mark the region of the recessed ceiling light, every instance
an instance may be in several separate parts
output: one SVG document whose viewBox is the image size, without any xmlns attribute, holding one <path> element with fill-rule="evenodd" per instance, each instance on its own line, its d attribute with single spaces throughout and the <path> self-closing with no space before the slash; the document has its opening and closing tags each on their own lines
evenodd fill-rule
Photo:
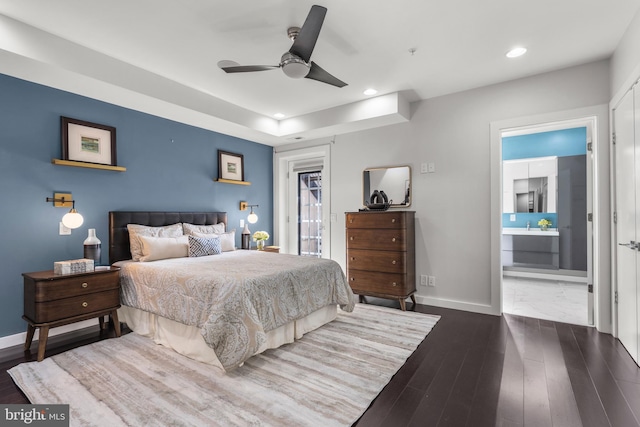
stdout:
<svg viewBox="0 0 640 427">
<path fill-rule="evenodd" d="M 375 95 L 377 92 L 378 91 L 372 88 L 368 88 L 370 89 L 367 89 L 363 92 L 364 94 L 369 96 L 371 95 Z"/>
<path fill-rule="evenodd" d="M 509 58 L 515 58 L 524 55 L 527 51 L 527 49 L 523 47 L 517 47 L 507 52 L 506 55 Z"/>
<path fill-rule="evenodd" d="M 281 119 L 285 117 L 286 116 L 282 113 L 275 113 L 273 116 L 277 119 Z"/>
</svg>

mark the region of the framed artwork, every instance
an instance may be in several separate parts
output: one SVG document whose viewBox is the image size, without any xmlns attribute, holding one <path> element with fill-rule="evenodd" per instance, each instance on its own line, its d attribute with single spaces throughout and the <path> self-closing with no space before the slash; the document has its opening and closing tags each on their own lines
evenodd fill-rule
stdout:
<svg viewBox="0 0 640 427">
<path fill-rule="evenodd" d="M 218 149 L 219 165 L 219 179 L 240 181 L 244 181 L 244 160 L 243 155 L 224 151 Z"/>
<path fill-rule="evenodd" d="M 75 161 L 107 165 L 113 166 L 117 166 L 116 149 L 116 128 L 66 117 L 61 117 L 61 128 L 62 156 L 63 160 Z"/>
</svg>

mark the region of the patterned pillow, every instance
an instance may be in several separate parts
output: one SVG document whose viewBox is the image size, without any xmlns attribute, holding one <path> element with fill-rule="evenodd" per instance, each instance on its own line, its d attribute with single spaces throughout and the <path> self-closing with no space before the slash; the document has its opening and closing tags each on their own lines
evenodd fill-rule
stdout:
<svg viewBox="0 0 640 427">
<path fill-rule="evenodd" d="M 130 242 L 130 249 L 133 261 L 139 261 L 142 254 L 142 241 L 140 240 L 140 236 L 154 237 L 178 237 L 184 235 L 183 230 L 182 223 L 176 223 L 176 224 L 160 227 L 147 226 L 136 224 L 128 224 L 127 227 L 129 232 Z"/>
<path fill-rule="evenodd" d="M 219 234 L 225 232 L 225 223 L 220 223 L 212 225 L 196 225 L 188 223 L 182 223 L 183 229 L 185 235 L 197 235 L 194 233 L 211 234 Z"/>
<path fill-rule="evenodd" d="M 221 244 L 220 238 L 218 236 L 212 237 L 199 237 L 188 235 L 188 253 L 189 257 L 196 257 L 221 254 L 222 253 Z"/>
</svg>

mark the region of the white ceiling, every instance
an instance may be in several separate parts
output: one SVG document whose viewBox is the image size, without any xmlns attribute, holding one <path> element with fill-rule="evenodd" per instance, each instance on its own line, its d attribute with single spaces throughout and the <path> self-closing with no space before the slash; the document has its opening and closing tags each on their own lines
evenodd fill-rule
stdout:
<svg viewBox="0 0 640 427">
<path fill-rule="evenodd" d="M 74 91 L 92 94 L 85 86 L 102 83 L 127 89 L 119 97 L 132 99 L 121 104 L 153 112 L 152 102 L 181 106 L 179 115 L 199 117 L 184 121 L 272 145 L 290 141 L 293 136 L 312 137 L 354 129 L 337 127 L 347 105 L 365 105 L 364 89 L 374 87 L 380 95 L 397 94 L 397 116 L 406 121 L 402 104 L 581 64 L 610 57 L 639 7 L 640 0 L 489 0 L 398 0 L 392 1 L 352 0 L 317 0 L 329 10 L 311 59 L 349 85 L 340 89 L 308 79 L 292 80 L 278 70 L 228 75 L 217 67 L 217 62 L 226 58 L 244 65 L 276 65 L 292 43 L 285 34 L 288 27 L 302 25 L 313 2 L 305 0 L 243 0 L 238 2 L 206 0 L 94 0 L 0 0 L 0 46 L 1 60 L 35 62 L 54 70 L 88 78 L 86 85 Z M 519 59 L 506 59 L 505 52 L 516 45 L 526 46 L 528 53 Z M 110 75 L 86 64 L 92 57 L 96 64 L 111 61 Z M 0 73 L 21 74 L 15 69 L 0 67 Z M 272 118 L 277 112 L 287 115 L 283 122 Z M 308 124 L 296 127 L 295 118 L 303 118 Z M 86 61 L 64 58 L 72 53 Z M 389 112 L 376 114 L 388 122 Z M 126 73 L 123 63 L 135 66 Z M 146 101 L 133 101 L 141 93 Z"/>
</svg>

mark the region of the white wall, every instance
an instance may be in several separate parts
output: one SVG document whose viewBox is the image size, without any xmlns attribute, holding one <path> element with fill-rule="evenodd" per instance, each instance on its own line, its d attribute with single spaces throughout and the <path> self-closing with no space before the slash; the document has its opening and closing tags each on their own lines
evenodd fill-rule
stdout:
<svg viewBox="0 0 640 427">
<path fill-rule="evenodd" d="M 611 59 L 611 70 L 610 89 L 613 98 L 621 97 L 622 95 L 640 75 L 640 11 L 631 22 Z"/>
<path fill-rule="evenodd" d="M 331 257 L 345 266 L 344 212 L 356 210 L 361 207 L 362 170 L 368 167 L 409 164 L 413 170 L 412 210 L 416 210 L 416 273 L 436 276 L 436 288 L 418 287 L 417 300 L 423 303 L 480 312 L 497 314 L 501 308 L 492 303 L 490 239 L 492 231 L 490 213 L 491 196 L 490 123 L 499 120 L 573 109 L 609 102 L 609 62 L 605 60 L 567 69 L 418 102 L 412 105 L 412 116 L 409 123 L 337 136 L 331 150 L 332 212 L 337 213 L 338 222 L 332 225 Z M 419 165 L 424 162 L 435 162 L 436 173 L 421 174 Z M 327 141 L 308 141 L 312 145 Z"/>
</svg>

